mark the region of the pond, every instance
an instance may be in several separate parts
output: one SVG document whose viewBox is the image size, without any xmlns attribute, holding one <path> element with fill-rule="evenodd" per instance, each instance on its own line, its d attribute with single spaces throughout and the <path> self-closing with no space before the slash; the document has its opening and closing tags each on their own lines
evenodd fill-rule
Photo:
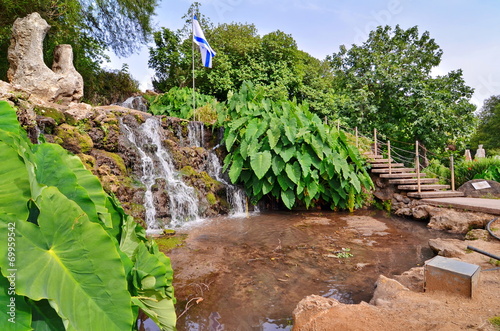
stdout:
<svg viewBox="0 0 500 331">
<path fill-rule="evenodd" d="M 168 252 L 174 269 L 174 284 L 177 300 L 178 330 L 290 330 L 292 326 L 292 312 L 300 300 L 309 295 L 314 294 L 336 299 L 344 303 L 357 303 L 370 300 L 374 290 L 374 284 L 379 275 L 394 276 L 421 264 L 434 255 L 427 244 L 430 238 L 447 237 L 445 233 L 427 229 L 425 223 L 389 216 L 385 212 L 364 210 L 353 213 L 333 212 L 265 212 L 241 218 L 216 218 L 182 228 L 177 232 L 188 235 L 185 244 Z M 156 329 L 143 325 L 144 330 Z"/>
</svg>

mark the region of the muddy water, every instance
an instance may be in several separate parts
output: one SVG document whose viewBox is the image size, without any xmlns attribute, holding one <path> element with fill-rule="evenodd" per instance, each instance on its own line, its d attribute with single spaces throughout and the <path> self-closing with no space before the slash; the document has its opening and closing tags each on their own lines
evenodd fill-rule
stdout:
<svg viewBox="0 0 500 331">
<path fill-rule="evenodd" d="M 380 274 L 388 276 L 396 275 L 421 264 L 433 256 L 427 244 L 429 238 L 444 237 L 444 233 L 426 229 L 425 224 L 388 216 L 384 212 L 363 211 L 354 213 L 263 213 L 243 219 L 225 218 L 216 219 L 178 231 L 188 233 L 186 245 L 169 252 L 175 272 L 174 285 L 178 302 L 177 306 L 178 330 L 290 330 L 293 310 L 299 301 L 308 295 L 315 294 L 336 299 L 345 303 L 357 303 L 370 300 L 374 290 L 374 283 Z"/>
</svg>

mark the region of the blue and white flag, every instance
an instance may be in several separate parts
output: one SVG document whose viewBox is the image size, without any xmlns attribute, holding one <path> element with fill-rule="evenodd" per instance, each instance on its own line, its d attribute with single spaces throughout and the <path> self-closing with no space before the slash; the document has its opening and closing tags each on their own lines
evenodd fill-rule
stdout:
<svg viewBox="0 0 500 331">
<path fill-rule="evenodd" d="M 202 63 L 205 67 L 212 68 L 212 59 L 216 54 L 209 44 L 205 37 L 198 20 L 195 15 L 193 18 L 193 40 L 199 47 L 201 54 L 202 59 Z"/>
</svg>

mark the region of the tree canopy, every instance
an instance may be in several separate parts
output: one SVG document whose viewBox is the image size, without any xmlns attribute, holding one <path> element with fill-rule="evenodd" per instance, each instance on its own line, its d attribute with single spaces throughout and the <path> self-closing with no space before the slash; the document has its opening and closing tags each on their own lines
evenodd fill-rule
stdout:
<svg viewBox="0 0 500 331">
<path fill-rule="evenodd" d="M 465 84 L 460 68 L 442 76 L 432 77 L 431 70 L 440 64 L 442 51 L 427 31 L 420 35 L 416 26 L 405 30 L 397 26 L 393 29 L 387 25 L 371 32 L 367 41 L 360 46 L 354 44 L 349 50 L 344 46 L 340 46 L 340 51 L 327 58 L 332 70 L 334 90 L 337 94 L 335 114 L 353 128 L 357 126 L 363 132 L 370 132 L 375 128 L 397 141 L 410 142 L 421 141 L 428 149 L 443 148 L 448 144 L 458 144 L 469 136 L 474 126 L 474 114 L 475 106 L 469 102 L 474 90 Z"/>
<path fill-rule="evenodd" d="M 206 37 L 218 54 L 213 60 L 213 68 L 209 70 L 202 68 L 199 59 L 199 52 L 195 50 L 195 68 L 196 88 L 202 93 L 215 96 L 220 101 L 226 100 L 229 91 L 237 91 L 245 80 L 264 88 L 267 96 L 277 100 L 285 98 L 308 102 L 313 111 L 326 112 L 330 107 L 331 93 L 328 67 L 321 61 L 298 49 L 296 42 L 291 35 L 278 30 L 260 37 L 254 24 L 224 23 L 214 27 L 203 15 L 199 15 Z M 190 16 L 186 16 L 186 29 L 175 31 L 165 28 L 154 33 L 155 46 L 150 48 L 149 66 L 155 70 L 154 88 L 164 93 L 174 87 L 190 86 L 192 82 L 192 44 L 189 32 Z M 191 12 L 197 9 L 192 7 Z"/>
<path fill-rule="evenodd" d="M 479 113 L 479 124 L 475 133 L 471 141 L 471 145 L 470 147 L 475 149 L 479 144 L 483 144 L 485 149 L 489 150 L 494 149 L 500 150 L 500 137 L 499 133 L 500 129 L 500 95 L 496 95 L 485 100 L 484 104 Z"/>
</svg>

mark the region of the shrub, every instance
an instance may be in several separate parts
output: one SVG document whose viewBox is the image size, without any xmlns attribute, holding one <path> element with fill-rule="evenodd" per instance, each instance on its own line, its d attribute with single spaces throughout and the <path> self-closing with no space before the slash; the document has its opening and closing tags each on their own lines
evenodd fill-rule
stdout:
<svg viewBox="0 0 500 331">
<path fill-rule="evenodd" d="M 483 179 L 492 180 L 500 182 L 500 159 L 488 157 L 489 158 L 481 158 L 470 161 L 466 161 L 460 162 L 455 165 L 455 177 L 456 185 L 458 186 L 462 185 L 466 182 L 473 179 Z"/>
<path fill-rule="evenodd" d="M 195 94 L 196 111 L 193 111 L 193 96 L 192 89 L 187 87 L 183 88 L 174 87 L 166 93 L 158 95 L 151 102 L 149 110 L 153 115 L 165 115 L 190 120 L 200 120 L 206 123 L 213 123 L 216 119 L 216 114 L 215 110 L 217 105 L 216 99 L 214 97 L 201 94 L 197 92 Z"/>
<path fill-rule="evenodd" d="M 246 82 L 242 86 L 241 90 L 228 99 L 226 108 L 219 111 L 219 123 L 225 127 L 224 142 L 229 153 L 224 161 L 224 170 L 229 169 L 229 177 L 234 184 L 242 184 L 254 204 L 266 196 L 282 201 L 289 210 L 299 202 L 308 208 L 312 206 L 326 206 L 332 209 L 347 209 L 352 210 L 363 205 L 363 189 L 369 188 L 373 185 L 357 149 L 349 144 L 344 133 L 324 124 L 317 115 L 310 112 L 307 105 L 286 100 L 276 101 L 265 98 L 263 89 Z"/>
</svg>

